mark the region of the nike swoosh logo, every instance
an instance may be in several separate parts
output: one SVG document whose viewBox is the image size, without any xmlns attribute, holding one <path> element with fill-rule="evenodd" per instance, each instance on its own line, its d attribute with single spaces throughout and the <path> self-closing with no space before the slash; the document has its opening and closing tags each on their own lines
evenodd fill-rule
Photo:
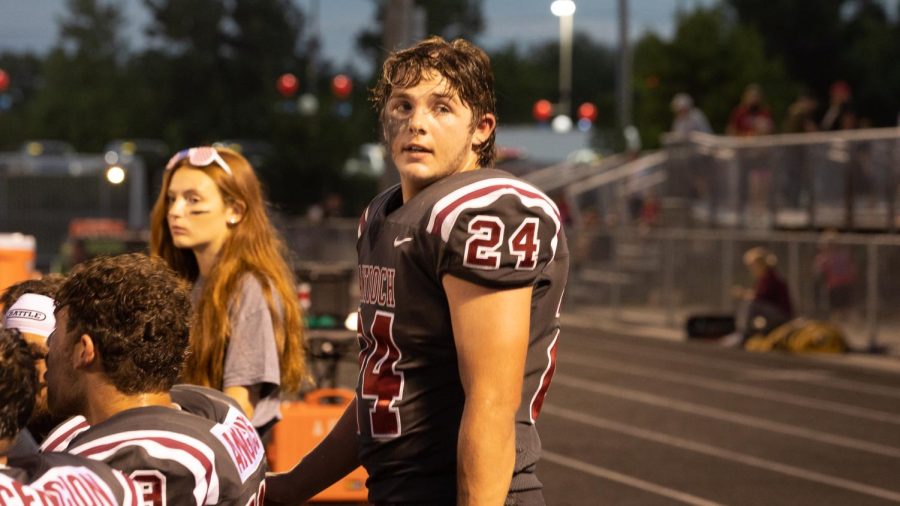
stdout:
<svg viewBox="0 0 900 506">
<path fill-rule="evenodd" d="M 401 239 L 399 237 L 394 239 L 393 243 L 394 247 L 397 247 L 407 242 L 411 242 L 413 239 L 412 237 L 408 237 Z"/>
</svg>

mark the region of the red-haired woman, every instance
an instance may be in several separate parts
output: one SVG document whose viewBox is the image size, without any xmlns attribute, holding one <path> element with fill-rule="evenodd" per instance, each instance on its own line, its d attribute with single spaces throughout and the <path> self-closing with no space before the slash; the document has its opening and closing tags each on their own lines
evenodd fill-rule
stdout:
<svg viewBox="0 0 900 506">
<path fill-rule="evenodd" d="M 179 152 L 167 164 L 161 191 L 151 214 L 151 254 L 160 256 L 174 269 L 194 284 L 193 294 L 194 312 L 190 341 L 192 349 L 183 373 L 183 381 L 220 389 L 238 401 L 263 436 L 279 418 L 280 391 L 296 391 L 305 375 L 305 350 L 300 309 L 296 300 L 292 275 L 285 260 L 285 249 L 267 215 L 260 184 L 248 161 L 234 150 L 199 146 Z"/>
</svg>

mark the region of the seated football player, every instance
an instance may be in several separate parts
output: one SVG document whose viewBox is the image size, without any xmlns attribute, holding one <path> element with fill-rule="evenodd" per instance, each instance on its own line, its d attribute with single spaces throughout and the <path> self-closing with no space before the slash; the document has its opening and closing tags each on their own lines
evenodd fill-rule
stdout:
<svg viewBox="0 0 900 506">
<path fill-rule="evenodd" d="M 35 451 L 30 454 L 10 455 L 6 454 L 29 418 L 34 407 L 39 384 L 33 355 L 29 347 L 16 330 L 0 329 L 0 505 L 18 504 L 111 505 L 138 506 L 143 504 L 135 482 L 103 463 L 72 455 L 56 453 L 42 454 Z"/>
<path fill-rule="evenodd" d="M 70 439 L 65 452 L 102 461 L 120 470 L 140 484 L 144 500 L 155 505 L 195 505 L 233 504 L 242 506 L 260 503 L 264 492 L 265 463 L 263 446 L 251 424 L 235 409 L 223 424 L 182 411 L 173 401 L 170 391 L 181 373 L 188 347 L 190 310 L 189 288 L 162 260 L 139 254 L 95 258 L 75 268 L 57 294 L 56 329 L 50 338 L 47 365 L 48 402 L 53 415 L 64 417 L 81 415 L 90 427 Z"/>
<path fill-rule="evenodd" d="M 170 391 L 173 406 L 186 412 L 202 417 L 219 424 L 234 425 L 244 423 L 249 420 L 236 400 L 218 390 L 191 384 L 175 384 Z M 54 452 L 65 451 L 72 439 L 90 427 L 84 416 L 76 415 L 61 423 L 51 432 L 39 449 L 44 452 Z"/>
<path fill-rule="evenodd" d="M 39 279 L 25 281 L 9 286 L 0 298 L 5 309 L 2 321 L 2 327 L 10 329 L 16 329 L 31 347 L 38 372 L 39 390 L 35 407 L 26 429 L 22 430 L 12 453 L 20 451 L 27 453 L 31 451 L 45 438 L 48 431 L 61 421 L 51 416 L 47 407 L 46 390 L 44 383 L 44 375 L 46 367 L 44 358 L 47 352 L 46 340 L 55 327 L 54 310 L 54 297 L 64 278 L 59 275 L 49 275 Z"/>
</svg>

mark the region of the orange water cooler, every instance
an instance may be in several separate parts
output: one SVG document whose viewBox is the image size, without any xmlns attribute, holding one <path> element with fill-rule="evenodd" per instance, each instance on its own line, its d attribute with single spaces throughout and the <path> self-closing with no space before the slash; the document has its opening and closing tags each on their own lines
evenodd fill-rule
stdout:
<svg viewBox="0 0 900 506">
<path fill-rule="evenodd" d="M 0 233 L 0 292 L 4 291 L 8 286 L 33 277 L 36 243 L 34 236 L 17 233 Z"/>
<path fill-rule="evenodd" d="M 308 393 L 302 401 L 286 401 L 281 404 L 282 420 L 274 426 L 271 441 L 266 449 L 271 471 L 282 472 L 289 470 L 330 432 L 343 413 L 347 405 L 355 396 L 352 390 L 339 389 L 319 389 Z M 313 498 L 311 502 L 321 503 L 330 502 L 367 504 L 367 490 L 365 486 L 367 474 L 361 466 Z"/>
</svg>

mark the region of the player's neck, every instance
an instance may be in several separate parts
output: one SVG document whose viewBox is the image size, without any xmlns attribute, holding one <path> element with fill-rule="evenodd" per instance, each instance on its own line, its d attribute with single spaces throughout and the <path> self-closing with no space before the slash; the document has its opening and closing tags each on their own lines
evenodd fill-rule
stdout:
<svg viewBox="0 0 900 506">
<path fill-rule="evenodd" d="M 14 445 L 15 438 L 10 439 L 0 439 L 0 466 L 7 466 L 8 462 L 7 454 Z"/>
<path fill-rule="evenodd" d="M 95 425 L 102 422 L 116 414 L 130 409 L 153 406 L 172 407 L 170 392 L 150 392 L 134 394 L 126 394 L 107 384 L 91 389 L 92 393 L 89 397 L 85 417 L 90 425 Z"/>
<path fill-rule="evenodd" d="M 461 164 L 460 169 L 431 182 L 424 186 L 418 186 L 410 181 L 406 181 L 401 176 L 401 191 L 404 204 L 426 189 L 430 185 L 457 174 L 470 171 L 477 170 L 481 168 L 478 163 L 478 158 L 475 154 L 470 152 L 466 159 Z"/>
</svg>

